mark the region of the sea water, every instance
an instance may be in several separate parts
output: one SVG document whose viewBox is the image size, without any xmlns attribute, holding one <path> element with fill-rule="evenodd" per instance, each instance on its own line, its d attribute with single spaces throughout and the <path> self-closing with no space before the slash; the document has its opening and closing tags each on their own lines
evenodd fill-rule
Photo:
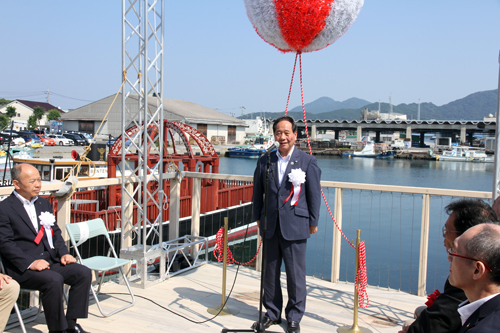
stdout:
<svg viewBox="0 0 500 333">
<path fill-rule="evenodd" d="M 343 199 L 343 222 L 342 229 L 348 239 L 354 243 L 357 228 L 361 230 L 361 239 L 365 241 L 367 260 L 368 284 L 416 293 L 417 289 L 422 205 L 422 195 L 372 191 L 344 190 Z M 322 157 L 318 156 L 318 164 L 322 171 L 322 180 L 357 183 L 481 191 L 492 191 L 494 163 L 483 163 L 390 159 Z M 445 207 L 449 202 L 459 198 L 431 196 L 427 278 L 427 292 L 437 289 L 441 290 L 448 275 L 449 265 L 444 247 L 441 229 L 447 218 Z M 320 214 L 318 232 L 308 241 L 307 260 L 307 274 L 326 279 L 331 279 L 332 239 L 334 224 L 323 201 Z M 226 174 L 252 175 L 256 165 L 256 159 L 230 158 L 221 157 L 220 162 L 219 173 Z M 341 238 L 341 251 L 340 280 L 353 282 L 354 277 L 355 252 L 349 243 Z M 329 206 L 333 213 L 335 196 L 334 189 L 325 188 L 324 192 Z"/>
</svg>

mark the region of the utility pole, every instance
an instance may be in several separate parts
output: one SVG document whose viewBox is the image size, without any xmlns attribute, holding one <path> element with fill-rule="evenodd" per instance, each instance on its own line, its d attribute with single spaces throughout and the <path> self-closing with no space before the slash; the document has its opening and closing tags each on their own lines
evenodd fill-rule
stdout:
<svg viewBox="0 0 500 333">
<path fill-rule="evenodd" d="M 417 120 L 420 120 L 420 99 L 419 97 L 418 108 Z"/>
<path fill-rule="evenodd" d="M 49 89 L 48 87 L 47 91 L 43 92 L 47 95 L 47 99 L 46 99 L 48 104 L 50 104 L 49 99 L 50 94 L 52 94 Z"/>
</svg>

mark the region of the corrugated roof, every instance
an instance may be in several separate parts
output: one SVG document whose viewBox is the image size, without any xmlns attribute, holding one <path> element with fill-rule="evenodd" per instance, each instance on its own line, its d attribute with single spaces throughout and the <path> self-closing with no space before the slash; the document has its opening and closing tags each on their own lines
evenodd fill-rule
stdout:
<svg viewBox="0 0 500 333">
<path fill-rule="evenodd" d="M 227 125 L 246 126 L 245 122 L 241 120 L 192 102 L 172 99 L 163 99 L 164 109 L 164 117 L 166 120 L 196 123 L 201 123 Z M 100 100 L 71 111 L 61 116 L 61 120 L 102 120 L 109 108 L 114 98 L 114 94 Z M 122 98 L 120 94 L 117 98 L 108 116 L 109 120 L 121 120 L 122 110 Z M 137 112 L 138 108 L 138 101 L 136 96 L 132 96 L 127 99 L 127 107 L 133 113 Z M 156 99 L 152 97 L 147 100 L 151 109 L 156 106 Z"/>
</svg>

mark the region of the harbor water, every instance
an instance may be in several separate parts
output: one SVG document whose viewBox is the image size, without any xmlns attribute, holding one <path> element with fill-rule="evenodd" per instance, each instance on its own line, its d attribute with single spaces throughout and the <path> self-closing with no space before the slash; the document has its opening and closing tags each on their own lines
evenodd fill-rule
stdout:
<svg viewBox="0 0 500 333">
<path fill-rule="evenodd" d="M 354 190 L 344 190 L 343 207 L 343 221 L 342 230 L 353 243 L 356 236 L 356 229 L 361 229 L 361 237 L 366 243 L 368 284 L 416 293 L 417 289 L 420 237 L 422 202 L 422 195 Z M 488 163 L 388 159 L 318 157 L 318 163 L 322 171 L 322 180 L 357 183 L 481 191 L 492 191 L 494 164 Z M 449 202 L 459 198 L 431 196 L 427 281 L 427 292 L 437 289 L 442 290 L 449 271 L 449 265 L 443 243 L 443 239 L 441 230 L 448 216 L 445 211 L 445 207 Z M 318 231 L 308 242 L 307 259 L 307 274 L 329 280 L 331 276 L 332 244 L 334 224 L 324 203 L 321 209 Z M 252 175 L 256 164 L 256 159 L 232 158 L 220 157 L 220 173 L 227 174 Z M 353 282 L 354 278 L 355 251 L 342 237 L 340 280 Z M 335 196 L 334 189 L 323 188 L 330 209 L 333 213 Z"/>
</svg>

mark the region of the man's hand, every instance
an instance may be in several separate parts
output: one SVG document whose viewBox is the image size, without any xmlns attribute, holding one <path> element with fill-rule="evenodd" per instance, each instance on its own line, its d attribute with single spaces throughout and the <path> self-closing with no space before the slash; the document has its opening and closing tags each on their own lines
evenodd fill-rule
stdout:
<svg viewBox="0 0 500 333">
<path fill-rule="evenodd" d="M 311 235 L 317 232 L 318 228 L 315 226 L 310 226 L 310 233 Z"/>
<path fill-rule="evenodd" d="M 8 284 L 9 282 L 9 281 L 13 278 L 7 275 L 3 274 L 0 273 L 0 290 L 3 289 L 4 283 L 4 282 Z"/>
<path fill-rule="evenodd" d="M 50 269 L 50 265 L 46 260 L 42 259 L 37 259 L 39 260 L 35 260 L 30 266 L 29 269 L 32 270 L 37 271 L 41 271 L 46 269 Z"/>
<path fill-rule="evenodd" d="M 76 259 L 71 255 L 69 254 L 65 254 L 67 255 L 62 256 L 60 260 L 62 265 L 70 264 L 75 263 L 76 263 Z"/>
</svg>

